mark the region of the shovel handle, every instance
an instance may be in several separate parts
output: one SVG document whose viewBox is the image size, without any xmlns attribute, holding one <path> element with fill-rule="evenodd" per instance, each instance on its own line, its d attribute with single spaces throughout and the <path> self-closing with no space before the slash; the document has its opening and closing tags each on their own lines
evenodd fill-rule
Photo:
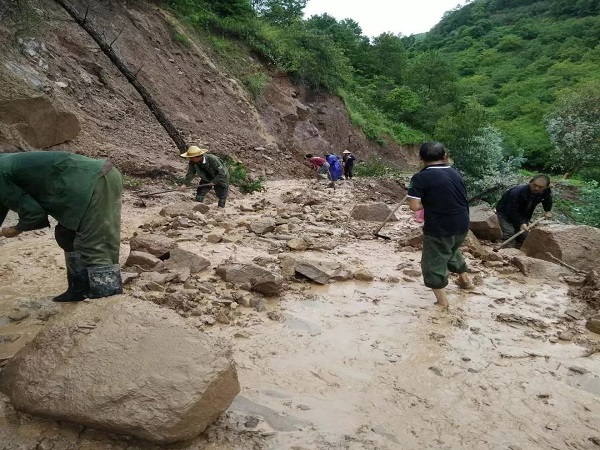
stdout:
<svg viewBox="0 0 600 450">
<path fill-rule="evenodd" d="M 525 232 L 528 231 L 534 227 L 540 222 L 546 218 L 542 217 L 533 222 L 528 228 L 527 230 L 522 230 L 518 232 L 508 239 L 500 244 L 494 251 L 498 251 L 506 245 L 514 240 Z"/>
<path fill-rule="evenodd" d="M 406 195 L 399 203 L 390 213 L 382 223 L 376 230 L 373 234 L 378 234 L 379 232 L 383 227 L 391 218 L 402 205 L 406 200 L 408 196 Z"/>
</svg>

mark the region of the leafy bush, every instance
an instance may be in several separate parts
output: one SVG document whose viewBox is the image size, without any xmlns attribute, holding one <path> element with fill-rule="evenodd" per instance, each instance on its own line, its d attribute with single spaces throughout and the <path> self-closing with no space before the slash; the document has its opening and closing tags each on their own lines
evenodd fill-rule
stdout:
<svg viewBox="0 0 600 450">
<path fill-rule="evenodd" d="M 381 158 L 374 158 L 368 161 L 359 163 L 354 166 L 354 175 L 361 177 L 376 177 L 397 178 L 402 176 L 402 172 L 395 168 L 384 163 Z"/>
<path fill-rule="evenodd" d="M 269 77 L 263 72 L 258 72 L 253 74 L 247 75 L 244 79 L 244 83 L 250 93 L 255 101 L 260 99 L 269 81 Z"/>
<path fill-rule="evenodd" d="M 556 168 L 561 168 L 568 172 L 590 167 L 600 167 L 600 83 L 585 88 L 578 92 L 566 96 L 559 107 L 547 117 L 547 130 L 555 147 L 552 156 L 553 161 Z"/>
<path fill-rule="evenodd" d="M 221 159 L 224 161 L 228 168 L 231 184 L 239 188 L 241 192 L 245 194 L 260 191 L 264 191 L 266 190 L 261 179 L 252 179 L 250 178 L 244 165 L 240 162 L 235 160 L 228 156 L 221 156 Z"/>
<path fill-rule="evenodd" d="M 567 198 L 561 198 L 559 194 L 555 200 L 554 209 L 563 213 L 571 220 L 577 223 L 598 227 L 600 227 L 600 184 L 594 181 L 581 183 L 579 193 L 579 200 L 577 201 Z"/>
</svg>

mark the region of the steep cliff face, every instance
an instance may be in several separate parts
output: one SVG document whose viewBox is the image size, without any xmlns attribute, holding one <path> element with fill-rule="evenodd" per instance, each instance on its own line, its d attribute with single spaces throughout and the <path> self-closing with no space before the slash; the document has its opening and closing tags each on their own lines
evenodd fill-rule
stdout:
<svg viewBox="0 0 600 450">
<path fill-rule="evenodd" d="M 260 101 L 254 101 L 240 83 L 215 62 L 209 47 L 180 25 L 167 11 L 150 2 L 98 1 L 86 14 L 120 56 L 150 93 L 188 143 L 205 145 L 215 152 L 231 155 L 259 174 L 277 177 L 306 173 L 302 163 L 303 153 L 333 151 L 340 154 L 345 147 L 355 152 L 359 159 L 380 156 L 401 167 L 409 167 L 415 164 L 414 151 L 391 144 L 384 148 L 367 140 L 359 129 L 351 125 L 341 99 L 330 95 L 313 95 L 292 84 L 287 77 L 274 73 Z M 8 23 L 0 26 L 0 85 L 0 146 L 3 151 L 37 148 L 50 148 L 61 143 L 61 148 L 93 156 L 110 156 L 124 171 L 134 174 L 182 171 L 184 165 L 174 144 L 143 102 L 140 96 L 90 38 L 56 3 L 45 1 L 38 4 L 38 13 L 46 18 L 42 25 L 15 27 Z M 189 39 L 185 46 L 172 39 L 174 29 L 187 34 Z M 83 14 L 86 10 L 88 2 L 78 1 L 73 3 Z"/>
</svg>

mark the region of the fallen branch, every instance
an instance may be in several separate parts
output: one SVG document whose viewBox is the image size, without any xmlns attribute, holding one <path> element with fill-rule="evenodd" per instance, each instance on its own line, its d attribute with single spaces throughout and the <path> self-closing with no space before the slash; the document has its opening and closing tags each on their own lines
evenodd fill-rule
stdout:
<svg viewBox="0 0 600 450">
<path fill-rule="evenodd" d="M 76 9 L 64 0 L 53 0 L 58 4 L 70 15 L 77 24 L 87 32 L 98 45 L 105 54 L 131 84 L 141 96 L 144 102 L 171 138 L 181 153 L 187 151 L 187 144 L 179 132 L 173 125 L 162 110 L 158 106 L 150 94 L 115 52 L 113 48 L 109 45 L 87 20 L 88 10 L 86 10 L 85 16 L 81 17 Z"/>
</svg>

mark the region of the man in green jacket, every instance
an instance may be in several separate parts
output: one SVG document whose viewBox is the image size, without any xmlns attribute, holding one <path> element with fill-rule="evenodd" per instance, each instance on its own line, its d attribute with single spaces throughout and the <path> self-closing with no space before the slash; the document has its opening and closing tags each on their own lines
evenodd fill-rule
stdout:
<svg viewBox="0 0 600 450">
<path fill-rule="evenodd" d="M 98 160 L 71 153 L 51 151 L 34 151 L 0 155 L 0 227 L 10 209 L 18 213 L 17 226 L 0 228 L 0 235 L 10 239 L 24 232 L 49 227 L 48 215 L 53 217 L 58 223 L 55 229 L 55 238 L 58 244 L 65 252 L 68 286 L 66 292 L 53 299 L 59 302 L 79 301 L 85 298 L 98 298 L 123 293 L 119 264 L 121 195 L 122 191 L 122 177 L 118 170 L 107 160 Z"/>
<path fill-rule="evenodd" d="M 210 191 L 212 186 L 214 186 L 215 193 L 218 198 L 218 206 L 224 208 L 228 194 L 229 180 L 229 174 L 226 165 L 216 156 L 208 153 L 208 149 L 202 149 L 195 146 L 190 146 L 187 151 L 179 156 L 189 160 L 188 172 L 185 177 L 185 181 L 180 190 L 185 190 L 195 176 L 200 176 L 200 183 L 197 189 L 195 200 L 199 202 L 203 201 L 206 194 Z"/>
</svg>

